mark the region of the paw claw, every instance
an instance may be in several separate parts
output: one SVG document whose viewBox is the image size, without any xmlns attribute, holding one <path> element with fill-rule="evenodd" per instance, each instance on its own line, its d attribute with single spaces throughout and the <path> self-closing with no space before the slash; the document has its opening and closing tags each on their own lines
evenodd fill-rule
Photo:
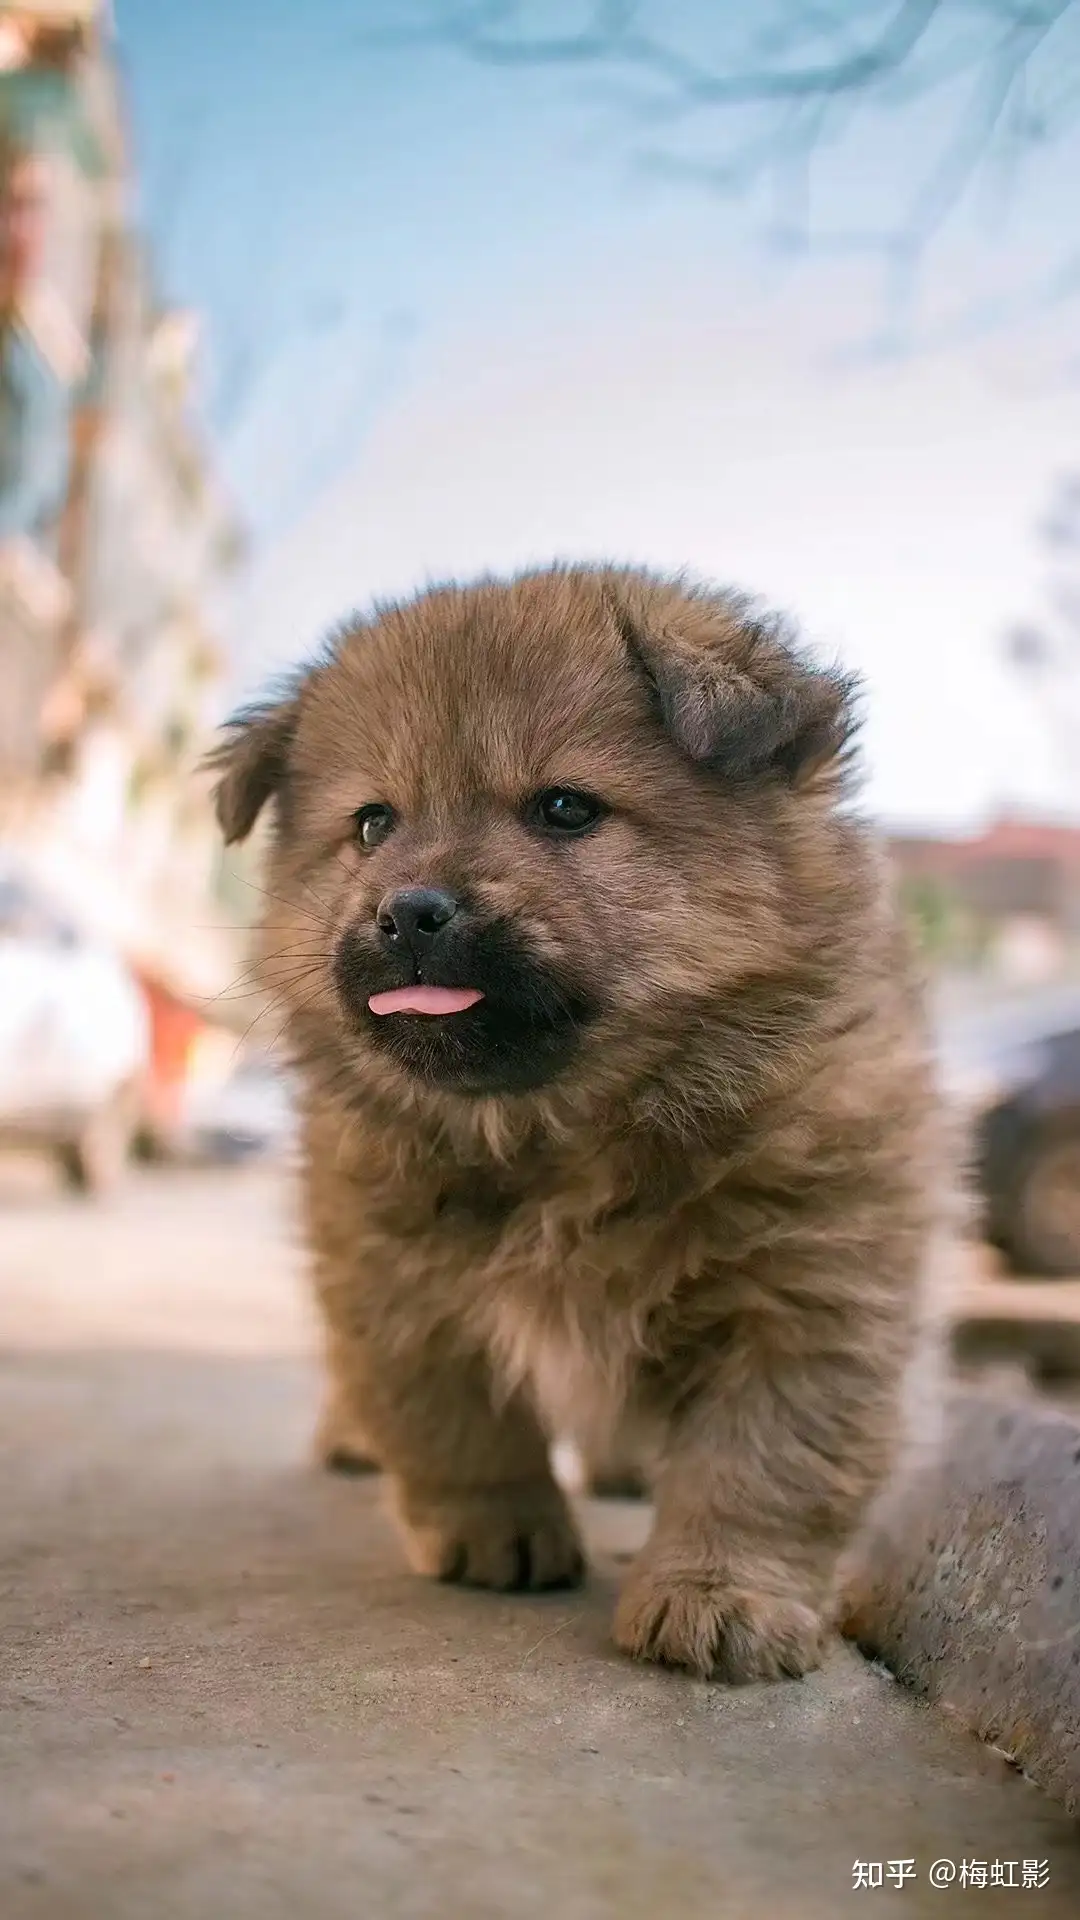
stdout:
<svg viewBox="0 0 1080 1920">
<path fill-rule="evenodd" d="M 615 1623 L 615 1641 L 626 1653 L 732 1684 L 783 1678 L 800 1678 L 821 1664 L 826 1628 L 818 1611 L 800 1600 L 736 1588 L 719 1579 L 691 1575 L 655 1574 L 643 1566 L 631 1575 L 619 1601 Z"/>
<path fill-rule="evenodd" d="M 448 1584 L 462 1584 L 506 1592 L 547 1591 L 578 1586 L 584 1577 L 584 1559 L 570 1514 L 556 1488 L 535 1491 L 515 1489 L 444 1497 L 438 1502 L 398 1496 L 410 1562 L 416 1571 Z"/>
</svg>

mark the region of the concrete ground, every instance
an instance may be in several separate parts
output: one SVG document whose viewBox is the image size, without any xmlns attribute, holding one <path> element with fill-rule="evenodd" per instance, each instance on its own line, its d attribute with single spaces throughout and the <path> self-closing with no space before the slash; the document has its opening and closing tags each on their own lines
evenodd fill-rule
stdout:
<svg viewBox="0 0 1080 1920">
<path fill-rule="evenodd" d="M 606 1633 L 614 1583 L 645 1521 L 632 1507 L 592 1504 L 585 1517 L 596 1570 L 585 1594 L 506 1599 L 425 1585 L 406 1574 L 370 1483 L 333 1482 L 306 1461 L 316 1395 L 313 1329 L 302 1298 L 281 1183 L 264 1173 L 145 1176 L 105 1207 L 61 1199 L 33 1179 L 0 1189 L 0 1914 L 9 1920 L 474 1920 L 652 1920 L 826 1920 L 873 1892 L 853 1885 L 856 1861 L 883 1884 L 875 1898 L 907 1914 L 1076 1914 L 1080 1909 L 1080 1850 L 1075 1827 L 1008 1766 L 843 1648 L 805 1683 L 733 1692 L 623 1662 Z M 929 1870 L 943 1860 L 956 1874 L 935 1889 Z"/>
</svg>

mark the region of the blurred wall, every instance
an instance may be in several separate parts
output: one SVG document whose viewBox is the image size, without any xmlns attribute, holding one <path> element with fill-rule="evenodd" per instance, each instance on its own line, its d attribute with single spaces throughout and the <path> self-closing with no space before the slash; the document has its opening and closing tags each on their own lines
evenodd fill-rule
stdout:
<svg viewBox="0 0 1080 1920">
<path fill-rule="evenodd" d="M 0 681 L 0 832 L 50 869 L 50 877 L 142 966 L 209 978 L 222 970 L 198 946 L 196 929 L 212 916 L 219 858 L 208 794 L 193 772 L 220 709 L 227 668 L 220 641 L 223 594 L 243 552 L 243 541 L 193 417 L 192 377 L 198 330 L 191 316 L 168 310 L 157 300 L 147 254 L 129 209 L 132 183 L 122 100 L 106 12 L 90 0 L 0 0 Z"/>
</svg>

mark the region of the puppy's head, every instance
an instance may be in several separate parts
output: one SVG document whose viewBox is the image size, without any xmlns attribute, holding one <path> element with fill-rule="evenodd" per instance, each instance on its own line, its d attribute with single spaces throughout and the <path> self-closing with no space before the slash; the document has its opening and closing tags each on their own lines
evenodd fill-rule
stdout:
<svg viewBox="0 0 1080 1920">
<path fill-rule="evenodd" d="M 614 569 L 570 568 L 435 592 L 349 627 L 281 699 L 239 717 L 216 755 L 218 813 L 228 841 L 243 839 L 266 802 L 275 801 L 270 907 L 263 939 L 263 980 L 285 1000 L 300 1052 L 341 1072 L 463 1096 L 518 1096 L 557 1084 L 605 1096 L 706 1053 L 720 1073 L 753 1001 L 759 1044 L 784 1038 L 779 981 L 804 994 L 824 902 L 843 890 L 835 801 L 851 727 L 850 684 L 802 660 L 779 629 L 737 598 Z"/>
</svg>

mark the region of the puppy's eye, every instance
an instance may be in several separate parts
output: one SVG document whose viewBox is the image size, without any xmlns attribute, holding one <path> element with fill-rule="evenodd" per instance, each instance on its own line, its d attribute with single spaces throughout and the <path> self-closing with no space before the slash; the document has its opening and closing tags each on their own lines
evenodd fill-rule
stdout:
<svg viewBox="0 0 1080 1920">
<path fill-rule="evenodd" d="M 395 815 L 391 808 L 383 804 L 373 803 L 359 809 L 353 816 L 354 833 L 357 843 L 366 850 L 372 850 L 384 841 L 395 826 Z"/>
<path fill-rule="evenodd" d="M 543 791 L 533 802 L 530 811 L 534 822 L 548 833 L 560 835 L 577 835 L 585 832 L 599 821 L 605 810 L 601 802 L 591 795 L 574 789 L 553 788 Z"/>
</svg>

